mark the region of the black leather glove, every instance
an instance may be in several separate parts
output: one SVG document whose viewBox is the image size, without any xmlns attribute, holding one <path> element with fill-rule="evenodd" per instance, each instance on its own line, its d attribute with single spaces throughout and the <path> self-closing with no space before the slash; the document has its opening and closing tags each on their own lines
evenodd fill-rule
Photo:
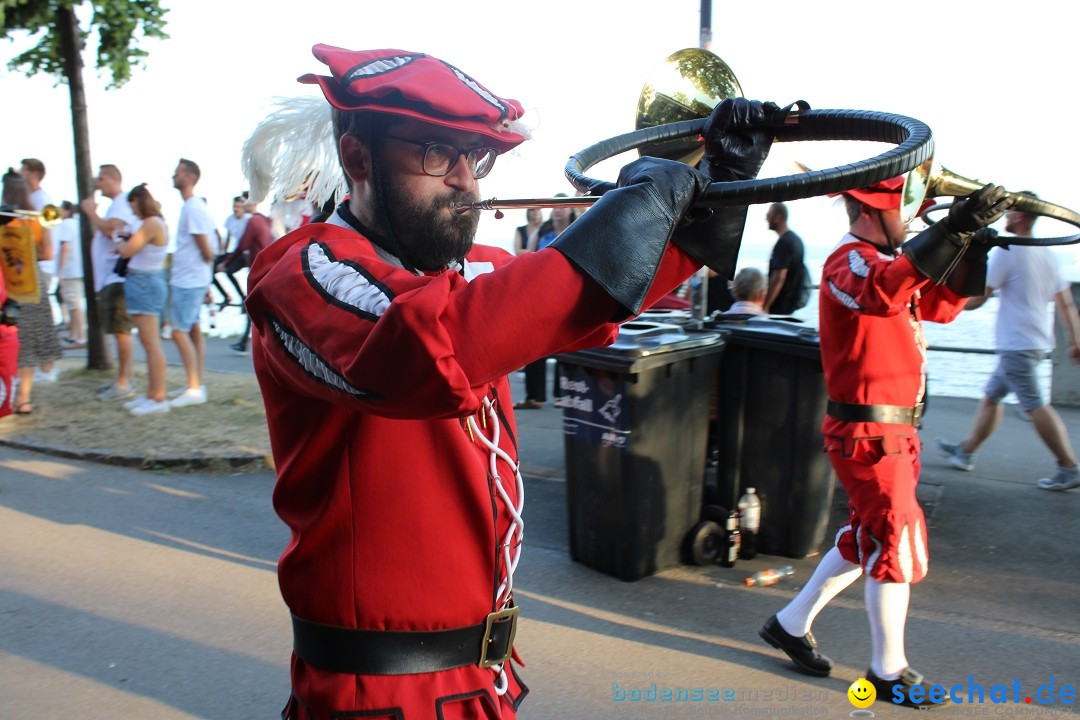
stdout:
<svg viewBox="0 0 1080 720">
<path fill-rule="evenodd" d="M 561 252 L 580 270 L 596 282 L 614 299 L 634 315 L 640 313 L 673 230 L 696 198 L 707 188 L 709 181 L 701 172 L 682 163 L 644 156 L 625 166 L 620 173 L 617 188 L 604 194 L 592 207 L 565 230 L 550 246 Z"/>
<path fill-rule="evenodd" d="M 988 184 L 968 197 L 955 202 L 951 208 L 948 216 L 901 245 L 901 249 L 919 272 L 937 284 L 945 283 L 967 249 L 973 232 L 995 222 L 1013 205 L 1014 199 L 1008 196 L 1004 189 L 992 184 Z"/>
<path fill-rule="evenodd" d="M 771 148 L 774 133 L 761 127 L 768 115 L 780 108 L 773 103 L 763 103 L 740 97 L 725 99 L 715 107 L 703 128 L 705 155 L 697 167 L 712 181 L 729 181 L 750 180 L 756 177 Z M 676 230 L 672 241 L 697 260 L 728 280 L 733 277 L 746 219 L 747 205 L 722 207 L 691 213 L 688 224 Z"/>
<path fill-rule="evenodd" d="M 1000 219 L 1004 214 L 1014 203 L 1014 199 L 1008 197 L 1005 189 L 989 183 L 969 196 L 955 202 L 951 208 L 949 214 L 945 220 L 957 232 L 972 232 L 988 226 Z"/>
<path fill-rule="evenodd" d="M 714 109 L 703 128 L 705 159 L 708 163 L 711 181 L 749 180 L 756 178 L 770 150 L 774 134 L 762 127 L 768 115 L 780 109 L 776 104 L 739 97 L 722 100 Z"/>
<path fill-rule="evenodd" d="M 957 294 L 964 297 L 972 297 L 981 296 L 985 293 L 988 257 L 989 251 L 993 247 L 998 236 L 997 231 L 988 227 L 977 230 L 971 237 L 968 248 L 947 280 L 947 287 Z"/>
</svg>

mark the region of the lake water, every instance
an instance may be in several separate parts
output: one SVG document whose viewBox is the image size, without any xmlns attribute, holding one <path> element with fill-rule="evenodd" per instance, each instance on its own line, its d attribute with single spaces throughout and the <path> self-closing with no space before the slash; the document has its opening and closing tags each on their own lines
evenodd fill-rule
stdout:
<svg viewBox="0 0 1080 720">
<path fill-rule="evenodd" d="M 996 355 L 949 351 L 948 348 L 972 348 L 984 350 L 994 350 L 994 328 L 998 305 L 998 298 L 994 295 L 980 309 L 962 312 L 951 324 L 924 322 L 924 331 L 931 349 L 928 356 L 928 383 L 930 394 L 980 399 L 985 384 L 996 364 Z M 767 272 L 769 254 L 772 250 L 770 245 L 765 247 L 745 246 L 740 254 L 739 267 L 755 267 Z M 818 324 L 818 296 L 815 290 L 808 305 L 795 313 L 794 317 L 816 328 Z M 808 248 L 808 264 L 815 279 L 819 278 L 828 250 Z M 1038 376 L 1044 392 L 1049 397 L 1051 363 L 1048 358 L 1039 367 Z M 1009 396 L 1004 402 L 1015 403 L 1015 397 Z"/>
<path fill-rule="evenodd" d="M 926 336 L 931 346 L 929 357 L 930 391 L 937 395 L 971 398 L 981 398 L 983 388 L 996 363 L 995 355 L 950 352 L 933 348 L 976 348 L 992 350 L 994 345 L 994 325 L 997 309 L 997 298 L 993 297 L 979 310 L 962 313 L 952 324 L 924 323 Z M 216 337 L 237 337 L 244 330 L 244 317 L 233 306 L 211 317 L 209 306 L 203 305 L 201 325 L 208 335 Z M 740 252 L 739 267 L 755 267 L 765 271 L 773 242 L 759 241 L 745 244 Z M 819 277 L 822 266 L 830 248 L 807 246 L 808 263 L 815 278 Z M 818 323 L 817 294 L 815 290 L 808 305 L 795 313 L 794 317 L 816 328 Z M 1040 367 L 1039 376 L 1044 392 L 1049 393 L 1051 365 L 1048 359 Z M 243 284 L 245 272 L 241 271 L 237 277 Z M 1015 402 L 1011 396 L 1005 402 Z M 56 311 L 57 323 L 60 314 Z"/>
</svg>

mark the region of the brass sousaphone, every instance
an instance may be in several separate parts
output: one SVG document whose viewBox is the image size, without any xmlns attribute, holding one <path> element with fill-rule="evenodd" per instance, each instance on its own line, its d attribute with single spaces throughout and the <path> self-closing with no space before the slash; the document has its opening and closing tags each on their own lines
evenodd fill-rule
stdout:
<svg viewBox="0 0 1080 720">
<path fill-rule="evenodd" d="M 905 191 L 925 198 L 953 197 L 958 198 L 965 197 L 984 187 L 984 183 L 961 176 L 936 163 L 932 162 L 921 165 L 910 172 L 906 178 Z M 1067 208 L 1021 193 L 1008 192 L 1015 202 L 1012 209 L 1059 220 L 1080 228 L 1080 214 Z M 1062 237 L 1028 237 L 1002 236 L 996 239 L 993 244 L 1002 245 L 1051 246 L 1080 243 L 1080 234 Z M 927 224 L 934 224 L 931 213 L 949 208 L 952 203 L 937 203 L 924 210 L 921 216 Z"/>
<path fill-rule="evenodd" d="M 33 211 L 17 209 L 6 209 L 11 207 L 0 209 L 0 217 L 29 218 L 36 218 L 43 227 L 50 228 L 55 226 L 62 222 L 61 214 L 58 207 L 52 204 L 48 204 L 42 207 L 40 211 Z"/>
<path fill-rule="evenodd" d="M 533 207 L 589 206 L 616 184 L 587 177 L 584 173 L 600 162 L 630 150 L 692 163 L 700 156 L 702 141 L 700 134 L 709 113 L 723 99 L 742 95 L 741 87 L 730 68 L 718 56 L 704 49 L 690 48 L 673 53 L 656 70 L 641 93 L 636 131 L 602 141 L 571 156 L 565 168 L 567 178 L 585 197 L 500 200 L 494 198 L 458 207 L 459 211 L 517 209 Z M 931 131 L 923 122 L 901 115 L 859 110 L 812 110 L 801 101 L 766 120 L 778 141 L 840 140 L 874 141 L 893 144 L 894 148 L 872 158 L 834 168 L 779 177 L 732 182 L 713 182 L 696 204 L 699 208 L 787 201 L 863 187 L 905 173 L 932 160 L 934 145 Z"/>
</svg>

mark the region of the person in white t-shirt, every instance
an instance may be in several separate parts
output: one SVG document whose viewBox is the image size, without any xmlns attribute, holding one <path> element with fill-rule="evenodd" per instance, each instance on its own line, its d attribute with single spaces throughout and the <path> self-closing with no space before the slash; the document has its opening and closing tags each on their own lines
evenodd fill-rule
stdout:
<svg viewBox="0 0 1080 720">
<path fill-rule="evenodd" d="M 40 185 L 46 173 L 44 163 L 38 158 L 26 158 L 22 159 L 19 173 L 27 183 L 30 202 L 34 209 L 39 212 L 47 205 L 53 205 L 52 196 Z M 51 258 L 46 260 L 42 259 L 37 260 L 39 283 L 44 286 L 51 307 L 61 311 L 58 299 L 54 296 L 58 286 L 55 280 L 57 273 L 57 261 L 59 244 L 55 233 L 50 233 L 53 250 Z M 35 374 L 35 380 L 44 383 L 56 382 L 58 375 L 58 371 L 53 362 L 43 364 Z"/>
<path fill-rule="evenodd" d="M 137 220 L 127 201 L 127 192 L 123 191 L 121 171 L 113 164 L 100 165 L 98 176 L 94 178 L 94 190 L 100 190 L 111 202 L 103 218 L 98 215 L 94 196 L 83 199 L 80 206 L 96 231 L 91 244 L 93 278 L 99 313 L 105 332 L 114 336 L 118 354 L 118 373 L 115 381 L 101 389 L 97 398 L 104 400 L 131 398 L 136 394 L 133 373 L 134 341 L 131 334 L 132 322 L 127 310 L 124 292 L 124 278 L 115 271 L 119 256 L 115 248 L 115 241 L 130 234 Z"/>
<path fill-rule="evenodd" d="M 45 166 L 41 160 L 34 158 L 28 158 L 21 161 L 20 174 L 27 183 L 30 193 L 30 201 L 35 210 L 40 212 L 45 206 L 53 204 L 52 198 L 46 190 L 40 186 L 45 173 Z M 53 258 L 48 260 L 38 260 L 39 282 L 46 286 L 47 293 L 50 295 L 54 292 L 53 281 L 57 274 L 57 261 L 59 244 L 55 233 L 52 233 L 53 243 Z"/>
<path fill-rule="evenodd" d="M 34 158 L 21 159 L 20 174 L 28 184 L 30 192 L 30 201 L 36 211 L 41 211 L 44 206 L 52 204 L 51 195 L 40 186 L 45 174 L 45 166 L 41 160 Z"/>
<path fill-rule="evenodd" d="M 53 231 L 53 237 L 59 246 L 57 266 L 61 297 L 63 306 L 66 311 L 69 330 L 68 336 L 64 339 L 68 347 L 83 347 L 86 343 L 85 292 L 81 239 L 81 223 L 74 204 L 64 200 L 60 207 L 62 221 Z"/>
<path fill-rule="evenodd" d="M 171 299 L 169 314 L 172 327 L 172 338 L 178 348 L 187 376 L 187 388 L 171 402 L 173 408 L 206 403 L 207 397 L 203 376 L 205 361 L 205 345 L 199 320 L 200 311 L 211 281 L 214 252 L 211 238 L 215 237 L 216 225 L 209 214 L 204 199 L 194 196 L 194 188 L 201 174 L 197 163 L 181 158 L 174 173 L 173 183 L 184 201 L 177 225 L 176 246 L 172 256 L 170 273 Z"/>
<path fill-rule="evenodd" d="M 219 264 L 233 251 L 243 236 L 251 216 L 246 210 L 247 191 L 233 198 L 233 212 L 225 219 L 224 224 L 226 235 L 221 251 L 215 258 L 213 262 L 213 267 L 218 269 Z M 234 301 L 218 280 L 215 272 L 212 281 L 213 285 L 222 294 L 222 301 L 219 309 L 223 310 L 229 305 L 241 304 L 245 296 L 234 274 L 245 267 L 243 263 L 235 264 L 230 263 L 217 272 L 223 272 L 238 293 L 238 300 Z"/>
<path fill-rule="evenodd" d="M 999 362 L 985 388 L 968 437 L 957 444 L 938 438 L 937 445 L 953 466 L 962 470 L 974 470 L 974 453 L 997 428 L 1003 415 L 1002 399 L 1011 392 L 1015 393 L 1022 409 L 1028 414 L 1037 433 L 1056 459 L 1058 467 L 1055 475 L 1038 480 L 1037 487 L 1058 491 L 1080 487 L 1080 470 L 1063 421 L 1051 404 L 1043 398 L 1035 373 L 1036 367 L 1054 347 L 1053 322 L 1047 306 L 1053 302 L 1069 339 L 1069 357 L 1075 363 L 1080 364 L 1080 318 L 1072 297 L 1070 284 L 1063 279 L 1053 252 L 1047 247 L 1013 246 L 995 249 L 989 260 L 985 295 L 968 300 L 965 309 L 972 310 L 984 304 L 994 290 L 999 292 L 999 309 L 996 321 L 995 342 Z M 1019 236 L 1029 236 L 1037 216 L 1011 209 L 1006 215 L 1006 231 Z"/>
</svg>

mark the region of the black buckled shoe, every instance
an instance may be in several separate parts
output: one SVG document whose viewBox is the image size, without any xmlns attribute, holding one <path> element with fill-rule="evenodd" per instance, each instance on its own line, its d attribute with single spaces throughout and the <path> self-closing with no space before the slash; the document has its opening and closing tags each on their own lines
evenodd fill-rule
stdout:
<svg viewBox="0 0 1080 720">
<path fill-rule="evenodd" d="M 811 632 L 802 637 L 796 637 L 786 632 L 780 624 L 774 614 L 759 631 L 759 635 L 769 644 L 787 654 L 801 672 L 808 675 L 819 677 L 829 676 L 832 666 L 831 660 L 818 652 L 816 640 Z"/>
<path fill-rule="evenodd" d="M 868 669 L 865 679 L 875 687 L 877 701 L 891 703 L 900 707 L 905 707 L 921 710 L 930 710 L 948 706 L 952 704 L 951 698 L 943 686 L 935 686 L 931 683 L 926 682 L 924 676 L 908 666 L 903 670 L 898 678 L 893 680 L 886 680 L 879 677 Z M 945 692 L 944 697 L 937 701 L 932 701 L 929 696 L 933 686 Z M 902 700 L 897 703 L 896 698 L 898 692 L 902 692 Z M 922 688 L 915 691 L 916 699 L 912 699 L 912 688 Z M 899 690 L 893 689 L 900 685 Z"/>
</svg>

